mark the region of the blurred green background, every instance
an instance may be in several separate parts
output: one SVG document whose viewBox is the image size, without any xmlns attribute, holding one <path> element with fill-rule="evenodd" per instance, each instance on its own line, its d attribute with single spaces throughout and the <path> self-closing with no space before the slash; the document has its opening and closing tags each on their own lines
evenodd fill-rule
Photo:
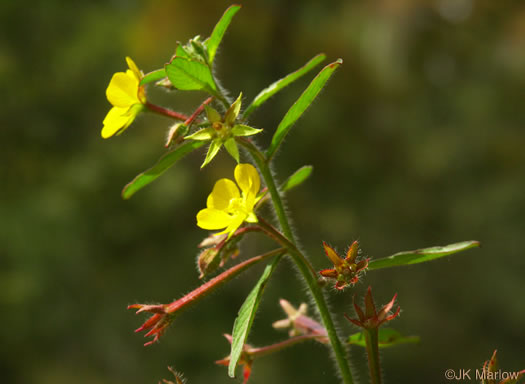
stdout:
<svg viewBox="0 0 525 384">
<path fill-rule="evenodd" d="M 369 273 L 357 289 L 361 292 L 371 283 L 378 303 L 386 303 L 396 291 L 403 313 L 392 325 L 404 333 L 422 336 L 422 344 L 383 350 L 383 370 L 389 383 L 441 383 L 446 368 L 476 369 L 497 347 L 503 370 L 525 369 L 524 241 L 525 227 L 525 4 L 521 1 L 466 0 L 284 1 L 245 1 L 223 41 L 216 61 L 218 76 L 235 97 L 242 90 L 246 104 L 266 85 L 294 70 L 320 51 L 345 62 L 305 116 L 297 123 L 278 154 L 275 169 L 280 181 L 304 164 L 314 164 L 314 173 L 307 183 L 290 194 L 287 204 L 303 247 L 318 269 L 329 267 L 320 248 L 323 239 L 341 250 L 358 238 L 365 255 L 379 258 L 399 251 L 474 239 L 482 242 L 482 248 L 433 263 Z M 169 302 L 199 285 L 195 265 L 196 245 L 206 233 L 195 226 L 195 216 L 218 177 L 231 177 L 235 163 L 223 152 L 213 165 L 198 171 L 205 152 L 194 153 L 127 202 L 120 199 L 120 188 L 164 153 L 163 140 L 170 121 L 158 116 L 142 116 L 121 136 L 105 141 L 100 138 L 101 123 L 110 106 L 104 93 L 112 74 L 125 69 L 124 57 L 129 54 L 146 73 L 168 61 L 178 40 L 185 41 L 197 34 L 207 37 L 229 1 L 36 1 L 32 2 L 0 1 L 1 166 L 0 217 L 0 382 L 4 383 L 154 383 L 169 376 L 168 364 L 186 373 L 189 383 L 229 383 L 225 368 L 212 363 L 228 354 L 229 347 L 221 333 L 230 332 L 237 310 L 263 269 L 258 266 L 177 319 L 161 343 L 144 349 L 142 335 L 132 334 L 145 318 L 125 309 L 134 302 Z M 323 347 L 311 342 L 255 362 L 252 383 L 336 383 L 333 365 Z M 283 317 L 277 301 L 283 296 L 295 304 L 309 300 L 290 262 L 283 262 L 270 282 L 249 341 L 260 346 L 286 337 L 270 328 L 272 322 Z M 265 146 L 285 112 L 307 84 L 313 73 L 270 100 L 252 117 L 252 125 L 266 130 L 258 142 Z M 188 112 L 197 106 L 203 95 L 150 91 L 151 101 Z M 340 315 L 351 312 L 351 291 L 329 295 L 343 335 L 356 331 Z M 242 258 L 272 246 L 254 235 L 242 247 Z M 363 350 L 351 348 L 360 382 L 367 382 Z"/>
</svg>

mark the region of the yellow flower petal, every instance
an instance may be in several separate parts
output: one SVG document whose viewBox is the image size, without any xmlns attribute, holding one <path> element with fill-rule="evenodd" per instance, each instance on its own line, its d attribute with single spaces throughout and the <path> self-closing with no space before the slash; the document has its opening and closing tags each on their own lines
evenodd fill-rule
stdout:
<svg viewBox="0 0 525 384">
<path fill-rule="evenodd" d="M 245 221 L 251 223 L 257 223 L 258 221 L 256 214 L 252 211 L 246 218 Z"/>
<path fill-rule="evenodd" d="M 210 208 L 206 208 L 198 212 L 197 217 L 197 224 L 200 228 L 210 230 L 215 230 L 224 228 L 229 226 L 233 222 L 234 217 L 221 210 Z"/>
<path fill-rule="evenodd" d="M 216 182 L 211 194 L 208 196 L 207 203 L 207 207 L 212 209 L 225 210 L 229 207 L 230 201 L 231 199 L 241 197 L 238 189 L 234 182 L 228 179 L 223 178 Z"/>
<path fill-rule="evenodd" d="M 119 72 L 114 74 L 106 91 L 106 95 L 109 102 L 114 106 L 124 108 L 141 102 L 138 97 L 139 81 L 128 69 L 128 73 Z"/>
<path fill-rule="evenodd" d="M 239 215 L 232 216 L 232 220 L 231 222 L 225 230 L 218 234 L 228 233 L 228 239 L 232 236 L 235 231 L 241 226 L 244 221 L 246 217 L 246 215 L 242 214 L 237 214 Z"/>
<path fill-rule="evenodd" d="M 260 188 L 260 180 L 259 175 L 256 169 L 250 164 L 238 164 L 235 169 L 234 173 L 235 179 L 241 190 L 247 199 L 254 201 L 257 194 Z M 251 207 L 253 207 L 253 203 Z"/>
<path fill-rule="evenodd" d="M 143 76 L 141 71 L 140 71 L 135 63 L 130 57 L 126 57 L 126 61 L 130 70 L 131 70 L 138 81 L 139 81 L 139 83 Z"/>
<path fill-rule="evenodd" d="M 103 122 L 104 126 L 101 132 L 101 136 L 106 139 L 127 128 L 135 118 L 136 113 L 130 113 L 130 108 L 113 107 L 108 113 L 105 118 Z"/>
</svg>

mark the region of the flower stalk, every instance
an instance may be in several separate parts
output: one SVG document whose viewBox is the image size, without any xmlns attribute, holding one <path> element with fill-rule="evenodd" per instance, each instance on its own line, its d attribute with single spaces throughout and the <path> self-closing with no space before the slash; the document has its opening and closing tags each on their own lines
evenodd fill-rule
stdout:
<svg viewBox="0 0 525 384">
<path fill-rule="evenodd" d="M 364 329 L 363 334 L 364 332 L 367 353 L 371 384 L 381 384 L 381 375 L 379 351 L 378 328 L 374 328 L 370 329 Z"/>
<path fill-rule="evenodd" d="M 168 117 L 176 120 L 185 121 L 189 118 L 188 116 L 178 112 L 172 110 L 168 108 L 162 107 L 155 104 L 149 103 L 151 102 L 146 102 L 145 106 L 151 111 L 160 115 Z"/>
<path fill-rule="evenodd" d="M 169 304 L 158 304 L 154 305 L 140 304 L 129 305 L 127 309 L 137 309 L 136 313 L 148 312 L 153 314 L 142 326 L 135 330 L 135 332 L 148 331 L 145 335 L 145 337 L 153 336 L 153 339 L 143 345 L 147 346 L 157 342 L 174 319 L 175 315 L 199 301 L 250 267 L 262 261 L 275 256 L 281 255 L 286 251 L 282 247 L 249 259 L 234 266 L 215 277 L 181 298 Z"/>
<path fill-rule="evenodd" d="M 365 306 L 363 311 L 356 303 L 354 295 L 353 302 L 353 306 L 359 319 L 350 318 L 347 314 L 343 314 L 350 322 L 363 329 L 365 340 L 370 374 L 371 384 L 381 384 L 381 375 L 379 351 L 379 341 L 378 330 L 381 325 L 392 320 L 398 316 L 400 312 L 400 307 L 397 308 L 393 314 L 389 314 L 394 305 L 397 295 L 396 293 L 391 301 L 385 305 L 379 310 L 377 310 L 372 296 L 371 287 L 369 287 L 365 296 L 364 302 Z"/>
</svg>

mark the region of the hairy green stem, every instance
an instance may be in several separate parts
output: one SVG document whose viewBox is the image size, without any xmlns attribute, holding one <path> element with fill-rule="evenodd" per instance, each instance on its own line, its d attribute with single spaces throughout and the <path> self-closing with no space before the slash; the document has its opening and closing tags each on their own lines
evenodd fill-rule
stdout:
<svg viewBox="0 0 525 384">
<path fill-rule="evenodd" d="M 296 257 L 301 258 L 303 263 L 309 268 L 310 272 L 313 276 L 316 276 L 316 272 L 311 264 L 302 253 L 298 250 L 296 246 L 278 231 L 277 229 L 260 217 L 258 216 L 259 226 L 267 235 L 273 239 L 279 244 L 285 248 L 286 248 L 289 253 L 293 253 Z"/>
<path fill-rule="evenodd" d="M 370 329 L 364 329 L 364 331 L 366 346 L 371 383 L 374 384 L 381 384 L 381 377 L 380 364 L 378 342 L 378 328 L 372 328 Z"/>
<path fill-rule="evenodd" d="M 245 139 L 240 139 L 237 141 L 249 151 L 260 170 L 270 194 L 280 225 L 285 237 L 288 241 L 288 246 L 284 244 L 306 282 L 316 303 L 319 313 L 328 335 L 342 379 L 345 384 L 353 384 L 353 380 L 346 357 L 346 353 L 340 341 L 323 293 L 318 283 L 316 273 L 307 261 L 303 254 L 299 251 L 295 245 L 295 240 L 278 190 L 273 176 L 270 170 L 268 162 L 265 156 L 249 141 Z"/>
</svg>

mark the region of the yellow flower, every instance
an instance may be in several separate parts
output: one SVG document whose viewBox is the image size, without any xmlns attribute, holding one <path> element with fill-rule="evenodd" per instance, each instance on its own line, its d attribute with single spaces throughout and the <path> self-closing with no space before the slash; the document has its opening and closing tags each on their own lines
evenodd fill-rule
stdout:
<svg viewBox="0 0 525 384">
<path fill-rule="evenodd" d="M 257 194 L 260 188 L 260 179 L 256 169 L 251 164 L 238 164 L 235 169 L 234 174 L 237 185 L 232 181 L 224 178 L 217 181 L 211 193 L 207 199 L 207 207 L 198 212 L 197 217 L 197 224 L 200 228 L 211 230 L 226 229 L 218 234 L 229 233 L 229 237 L 240 227 L 243 222 L 253 223 L 257 222 L 257 218 L 253 210 L 256 202 L 258 201 Z M 239 187 L 241 191 L 239 194 Z"/>
<path fill-rule="evenodd" d="M 116 134 L 122 133 L 133 121 L 137 115 L 143 108 L 146 101 L 145 90 L 144 86 L 139 85 L 143 75 L 131 58 L 125 57 L 129 68 L 126 72 L 116 72 L 113 76 L 106 91 L 106 95 L 108 100 L 113 106 L 106 116 L 103 122 L 104 126 L 101 132 L 102 138 L 108 138 Z"/>
</svg>

